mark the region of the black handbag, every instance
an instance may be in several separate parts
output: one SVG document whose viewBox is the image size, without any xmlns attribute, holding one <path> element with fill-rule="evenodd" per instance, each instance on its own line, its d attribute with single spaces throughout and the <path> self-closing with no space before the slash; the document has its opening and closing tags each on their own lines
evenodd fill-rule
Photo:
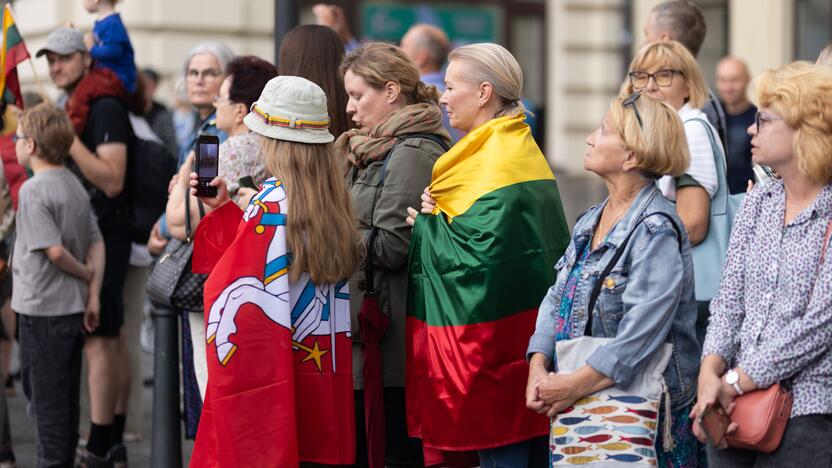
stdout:
<svg viewBox="0 0 832 468">
<path fill-rule="evenodd" d="M 177 309 L 192 312 L 203 312 L 203 284 L 208 275 L 192 273 L 191 260 L 193 249 L 193 242 L 190 215 L 190 197 L 186 190 L 185 196 L 186 228 L 186 240 L 171 239 L 156 263 L 147 281 L 146 291 L 152 302 Z M 204 215 L 204 208 L 201 200 L 198 205 L 201 219 Z"/>
</svg>

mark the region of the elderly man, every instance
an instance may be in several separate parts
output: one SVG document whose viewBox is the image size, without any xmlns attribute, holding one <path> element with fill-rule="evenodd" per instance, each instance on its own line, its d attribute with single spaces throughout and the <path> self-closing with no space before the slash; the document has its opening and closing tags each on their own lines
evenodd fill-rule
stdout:
<svg viewBox="0 0 832 468">
<path fill-rule="evenodd" d="M 704 17 L 698 7 L 691 0 L 670 0 L 657 5 L 652 9 L 644 28 L 646 42 L 651 42 L 675 40 L 684 45 L 694 57 L 697 57 L 706 36 L 707 29 Z M 724 147 L 726 143 L 726 120 L 723 108 L 713 92 L 709 90 L 710 97 L 709 101 L 702 110 L 717 130 Z"/>
<path fill-rule="evenodd" d="M 105 244 L 106 264 L 100 298 L 100 324 L 85 340 L 84 351 L 88 364 L 91 427 L 86 447 L 78 452 L 81 466 L 112 466 L 114 460 L 126 463 L 126 451 L 121 443 L 126 411 L 126 398 L 119 398 L 121 385 L 129 385 L 129 369 L 119 366 L 121 353 L 126 352 L 120 337 L 124 311 L 122 293 L 130 255 L 130 241 L 128 233 L 128 202 L 124 193 L 128 146 L 131 130 L 127 108 L 123 101 L 115 97 L 103 95 L 91 101 L 82 132 L 76 136 L 70 149 L 68 167 L 77 176 L 88 193 Z M 43 48 L 37 52 L 36 57 L 46 55 L 50 77 L 55 85 L 66 93 L 72 102 L 72 95 L 87 78 L 92 79 L 91 59 L 85 46 L 82 33 L 75 29 L 62 27 L 50 33 Z"/>
<path fill-rule="evenodd" d="M 416 24 L 407 31 L 400 41 L 401 48 L 415 64 L 419 70 L 421 82 L 435 86 L 441 95 L 445 90 L 443 66 L 446 60 L 450 45 L 447 34 L 441 29 L 429 24 Z M 443 107 L 442 112 L 443 125 L 449 132 L 454 142 L 458 141 L 461 136 L 460 132 L 450 127 L 446 111 Z"/>
<path fill-rule="evenodd" d="M 733 57 L 725 57 L 717 64 L 716 75 L 716 87 L 726 114 L 727 140 L 726 152 L 728 185 L 731 193 L 741 193 L 746 191 L 747 182 L 753 178 L 751 155 L 751 137 L 747 132 L 748 127 L 754 123 L 757 109 L 749 100 L 747 96 L 747 90 L 751 79 L 747 66 L 743 61 Z"/>
</svg>

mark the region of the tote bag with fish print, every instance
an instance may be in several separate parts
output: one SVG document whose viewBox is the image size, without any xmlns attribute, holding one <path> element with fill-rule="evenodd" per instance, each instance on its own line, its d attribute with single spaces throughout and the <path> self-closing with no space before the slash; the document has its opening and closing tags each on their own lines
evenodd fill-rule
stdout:
<svg viewBox="0 0 832 468">
<path fill-rule="evenodd" d="M 550 429 L 550 466 L 569 466 L 595 464 L 606 467 L 644 467 L 657 465 L 655 446 L 657 434 L 659 408 L 665 385 L 663 375 L 672 353 L 672 345 L 664 343 L 645 364 L 630 386 L 623 388 L 613 386 L 581 399 L 552 419 Z M 587 359 L 598 347 L 610 342 L 611 338 L 585 337 L 557 342 L 556 353 L 559 372 L 571 373 L 584 365 Z"/>
</svg>

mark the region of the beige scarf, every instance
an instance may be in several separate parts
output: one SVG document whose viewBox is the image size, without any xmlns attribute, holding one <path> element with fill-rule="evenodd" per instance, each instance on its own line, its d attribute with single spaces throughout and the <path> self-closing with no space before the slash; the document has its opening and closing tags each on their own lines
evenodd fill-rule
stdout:
<svg viewBox="0 0 832 468">
<path fill-rule="evenodd" d="M 397 137 L 408 134 L 435 134 L 443 138 L 450 144 L 450 137 L 447 131 L 442 125 L 441 113 L 437 105 L 427 104 L 412 104 L 391 113 L 368 132 L 363 132 L 358 129 L 351 129 L 341 135 L 335 143 L 335 150 L 340 154 L 346 156 L 350 163 L 362 169 L 374 161 L 383 160 L 396 143 Z"/>
</svg>

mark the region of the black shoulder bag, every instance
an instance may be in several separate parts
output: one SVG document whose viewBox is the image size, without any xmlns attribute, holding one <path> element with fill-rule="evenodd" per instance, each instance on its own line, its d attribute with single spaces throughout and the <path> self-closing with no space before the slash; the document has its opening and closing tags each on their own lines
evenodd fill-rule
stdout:
<svg viewBox="0 0 832 468">
<path fill-rule="evenodd" d="M 186 237 L 184 241 L 177 239 L 171 239 L 155 265 L 147 281 L 146 291 L 151 300 L 156 303 L 177 309 L 192 312 L 203 312 L 203 283 L 208 275 L 192 273 L 191 260 L 193 249 L 193 243 L 190 213 L 190 197 L 188 191 L 185 191 Z M 201 201 L 197 201 L 201 220 L 204 215 L 204 207 Z"/>
</svg>

